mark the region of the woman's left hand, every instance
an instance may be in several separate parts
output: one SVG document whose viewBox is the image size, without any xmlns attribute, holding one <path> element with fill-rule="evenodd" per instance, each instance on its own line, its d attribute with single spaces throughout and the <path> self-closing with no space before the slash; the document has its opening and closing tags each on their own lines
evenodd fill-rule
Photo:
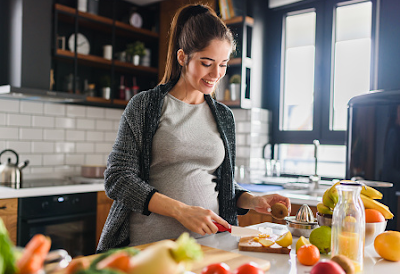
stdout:
<svg viewBox="0 0 400 274">
<path fill-rule="evenodd" d="M 281 195 L 277 194 L 269 194 L 260 196 L 251 194 L 250 192 L 246 192 L 241 195 L 238 200 L 237 206 L 241 208 L 249 209 L 253 209 L 257 212 L 265 214 L 271 214 L 271 207 L 276 203 L 281 203 L 285 205 L 288 209 L 288 214 L 290 214 L 291 206 L 290 199 Z"/>
<path fill-rule="evenodd" d="M 290 215 L 291 210 L 291 206 L 290 199 L 286 197 L 282 196 L 278 194 L 267 194 L 269 195 L 258 196 L 254 196 L 253 200 L 254 206 L 254 210 L 257 212 L 267 214 L 271 214 L 271 207 L 276 203 L 281 203 L 285 205 L 288 209 L 288 214 Z"/>
</svg>

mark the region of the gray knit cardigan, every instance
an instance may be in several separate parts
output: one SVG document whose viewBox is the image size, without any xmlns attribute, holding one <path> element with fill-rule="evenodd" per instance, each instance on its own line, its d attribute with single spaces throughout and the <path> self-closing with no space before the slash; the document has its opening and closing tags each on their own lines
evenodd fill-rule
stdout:
<svg viewBox="0 0 400 274">
<path fill-rule="evenodd" d="M 122 115 L 116 140 L 107 162 L 107 168 L 104 174 L 105 182 L 105 191 L 108 197 L 114 200 L 107 219 L 103 228 L 100 240 L 97 247 L 97 252 L 103 252 L 109 249 L 129 245 L 129 229 L 130 215 L 132 211 L 148 215 L 150 214 L 147 207 L 152 195 L 157 191 L 148 183 L 151 161 L 152 141 L 159 124 L 164 97 L 171 90 L 175 83 L 167 83 L 150 90 L 141 92 L 131 99 Z M 218 191 L 219 215 L 233 225 L 237 225 L 237 215 L 245 214 L 248 210 L 235 207 L 237 198 L 246 191 L 234 182 L 235 150 L 235 124 L 233 115 L 230 109 L 216 101 L 209 95 L 205 95 L 205 99 L 212 112 L 225 147 L 225 157 L 223 162 L 216 172 L 216 190 Z"/>
</svg>

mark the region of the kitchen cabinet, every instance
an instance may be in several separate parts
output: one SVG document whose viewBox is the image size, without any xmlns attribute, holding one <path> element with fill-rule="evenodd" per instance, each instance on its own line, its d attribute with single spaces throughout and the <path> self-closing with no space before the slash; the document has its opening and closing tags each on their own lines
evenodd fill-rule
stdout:
<svg viewBox="0 0 400 274">
<path fill-rule="evenodd" d="M 252 31 L 254 23 L 254 18 L 244 15 L 242 16 L 237 16 L 224 21 L 234 34 L 237 45 L 237 50 L 233 53 L 229 62 L 225 81 L 224 90 L 229 90 L 228 95 L 224 93 L 224 99 L 219 101 L 230 107 L 250 108 L 252 107 L 251 98 L 251 81 L 252 59 L 252 54 L 251 50 L 252 42 Z M 229 83 L 233 75 L 240 75 L 240 90 L 238 96 L 233 95 L 234 90 Z"/>
<path fill-rule="evenodd" d="M 158 46 L 159 42 L 158 25 L 158 3 L 142 7 L 121 0 L 105 1 L 98 1 L 98 7 L 95 12 L 90 10 L 82 11 L 77 8 L 77 0 L 58 0 L 54 5 L 54 24 L 52 66 L 52 78 L 51 82 L 53 90 L 86 95 L 85 104 L 91 104 L 105 106 L 125 106 L 130 97 L 138 90 L 146 90 L 156 85 L 158 81 Z M 146 49 L 147 58 L 145 63 L 133 64 L 127 48 L 135 42 L 143 42 Z M 142 20 L 141 26 L 134 27 L 129 22 L 130 16 L 135 12 Z M 109 87 L 107 95 L 102 91 L 102 87 Z M 104 53 L 107 47 L 108 53 Z"/>
<path fill-rule="evenodd" d="M 12 199 L 0 199 L 0 217 L 3 221 L 9 233 L 10 238 L 14 245 L 16 244 L 17 234 L 17 223 L 18 205 L 18 201 L 17 197 Z"/>
<path fill-rule="evenodd" d="M 253 210 L 250 210 L 246 215 L 242 215 L 238 216 L 239 224 L 239 226 L 246 226 L 253 225 L 265 222 L 269 222 L 281 224 L 286 224 L 286 220 L 278 220 L 269 215 L 259 213 Z M 291 216 L 295 215 L 302 205 L 298 204 L 291 204 Z M 316 206 L 310 206 L 310 207 L 315 217 L 316 215 L 317 210 Z"/>
<path fill-rule="evenodd" d="M 99 191 L 97 194 L 97 214 L 96 235 L 96 244 L 99 241 L 103 227 L 107 218 L 109 211 L 113 202 L 113 200 L 107 197 L 104 191 Z"/>
</svg>

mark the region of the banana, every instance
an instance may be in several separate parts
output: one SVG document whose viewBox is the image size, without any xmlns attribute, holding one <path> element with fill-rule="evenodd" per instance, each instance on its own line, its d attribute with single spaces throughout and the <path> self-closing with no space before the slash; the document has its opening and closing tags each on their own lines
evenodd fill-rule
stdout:
<svg viewBox="0 0 400 274">
<path fill-rule="evenodd" d="M 317 211 L 322 214 L 328 214 L 332 215 L 333 213 L 333 212 L 330 208 L 326 206 L 321 202 L 317 204 Z"/>
<path fill-rule="evenodd" d="M 375 209 L 382 213 L 386 220 L 387 219 L 391 219 L 395 216 L 393 214 L 387 206 L 379 202 L 374 200 L 367 196 L 363 194 L 361 194 L 360 197 L 364 204 L 364 207 L 367 208 Z"/>
<path fill-rule="evenodd" d="M 330 197 L 329 190 L 328 188 L 324 193 L 322 199 L 323 204 L 332 210 L 334 209 L 335 205 L 335 204 Z"/>
<path fill-rule="evenodd" d="M 340 184 L 340 182 L 338 182 L 336 183 L 329 188 L 329 196 L 335 205 L 338 203 L 339 196 L 338 191 L 336 187 L 336 186 Z"/>
<path fill-rule="evenodd" d="M 362 186 L 361 194 L 362 194 L 372 199 L 382 199 L 383 195 L 383 194 L 374 188 L 373 188 L 369 186 Z"/>
</svg>

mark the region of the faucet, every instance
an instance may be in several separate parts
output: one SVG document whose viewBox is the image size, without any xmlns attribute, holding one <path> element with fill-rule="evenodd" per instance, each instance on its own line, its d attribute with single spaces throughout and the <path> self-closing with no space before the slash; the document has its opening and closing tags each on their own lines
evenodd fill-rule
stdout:
<svg viewBox="0 0 400 274">
<path fill-rule="evenodd" d="M 309 183 L 310 183 L 309 187 L 311 191 L 319 189 L 319 184 L 320 178 L 318 175 L 317 169 L 318 163 L 318 147 L 320 144 L 319 140 L 313 140 L 314 150 L 314 175 L 310 176 L 309 179 Z"/>
</svg>

